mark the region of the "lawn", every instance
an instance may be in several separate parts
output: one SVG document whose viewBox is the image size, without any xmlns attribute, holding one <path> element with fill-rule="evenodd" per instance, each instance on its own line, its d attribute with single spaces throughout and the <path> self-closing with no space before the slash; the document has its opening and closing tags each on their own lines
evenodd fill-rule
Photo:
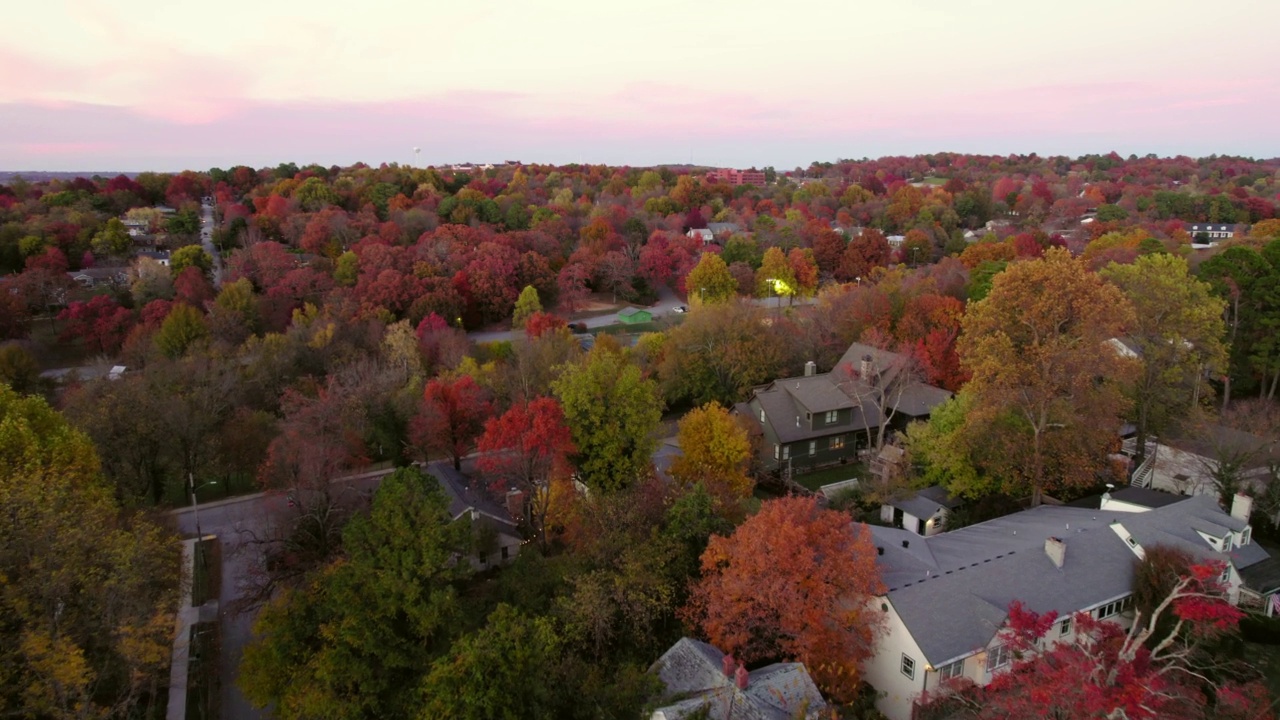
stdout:
<svg viewBox="0 0 1280 720">
<path fill-rule="evenodd" d="M 866 467 L 860 463 L 850 463 L 843 465 L 837 465 L 810 473 L 794 475 L 794 480 L 799 484 L 808 489 L 817 492 L 821 486 L 855 478 L 861 479 L 866 477 L 867 473 Z"/>
</svg>

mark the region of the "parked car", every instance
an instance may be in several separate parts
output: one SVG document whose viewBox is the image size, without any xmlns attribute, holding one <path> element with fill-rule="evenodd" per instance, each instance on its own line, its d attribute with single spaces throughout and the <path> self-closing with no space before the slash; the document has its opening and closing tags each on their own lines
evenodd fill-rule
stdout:
<svg viewBox="0 0 1280 720">
<path fill-rule="evenodd" d="M 688 307 L 681 305 L 674 308 L 673 313 L 688 313 Z"/>
<path fill-rule="evenodd" d="M 573 323 L 569 323 L 568 328 L 574 333 L 583 334 L 581 333 L 586 333 L 588 329 L 586 324 L 581 322 L 577 322 Z"/>
</svg>

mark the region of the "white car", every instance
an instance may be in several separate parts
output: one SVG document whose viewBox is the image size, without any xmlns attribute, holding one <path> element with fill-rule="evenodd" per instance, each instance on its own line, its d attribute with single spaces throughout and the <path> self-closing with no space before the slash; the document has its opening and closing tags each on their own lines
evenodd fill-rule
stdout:
<svg viewBox="0 0 1280 720">
<path fill-rule="evenodd" d="M 681 314 L 689 312 L 687 306 L 680 305 L 674 308 L 673 311 L 675 313 Z"/>
</svg>

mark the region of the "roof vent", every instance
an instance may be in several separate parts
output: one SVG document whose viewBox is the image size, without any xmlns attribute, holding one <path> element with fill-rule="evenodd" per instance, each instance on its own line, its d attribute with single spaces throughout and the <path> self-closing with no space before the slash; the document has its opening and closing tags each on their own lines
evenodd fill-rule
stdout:
<svg viewBox="0 0 1280 720">
<path fill-rule="evenodd" d="M 884 547 L 882 546 L 877 546 L 876 548 L 878 557 L 879 556 L 883 556 L 884 554 Z"/>
<path fill-rule="evenodd" d="M 909 548 L 909 540 L 904 539 L 902 542 L 902 546 L 905 550 L 905 548 Z"/>
</svg>

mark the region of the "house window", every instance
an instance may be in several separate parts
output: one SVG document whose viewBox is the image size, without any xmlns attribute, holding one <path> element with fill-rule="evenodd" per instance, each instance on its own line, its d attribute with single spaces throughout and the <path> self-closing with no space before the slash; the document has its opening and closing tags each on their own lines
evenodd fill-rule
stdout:
<svg viewBox="0 0 1280 720">
<path fill-rule="evenodd" d="M 829 448 L 833 450 L 839 450 L 843 449 L 844 445 L 844 437 L 841 435 L 830 438 L 829 443 Z"/>
<path fill-rule="evenodd" d="M 838 419 L 838 411 L 832 411 L 825 412 L 824 420 L 826 424 L 835 424 Z"/>
<path fill-rule="evenodd" d="M 764 409 L 761 409 L 759 414 L 760 422 L 763 422 L 762 423 L 766 422 L 766 417 Z"/>
<path fill-rule="evenodd" d="M 1059 636 L 1061 637 L 1066 635 L 1070 632 L 1071 624 L 1071 618 L 1067 617 L 1062 620 L 1059 627 Z"/>
<path fill-rule="evenodd" d="M 1098 608 L 1093 611 L 1094 616 L 1098 619 L 1104 619 L 1115 615 L 1123 611 L 1129 607 L 1130 603 L 1130 598 L 1123 599 L 1114 601 Z"/>
<path fill-rule="evenodd" d="M 811 457 L 816 454 L 816 444 L 817 446 L 816 440 L 809 441 L 808 453 Z"/>
<path fill-rule="evenodd" d="M 1247 526 L 1244 530 L 1241 535 L 1240 546 L 1248 545 L 1251 540 L 1251 526 Z"/>
<path fill-rule="evenodd" d="M 790 459 L 790 446 L 782 446 L 782 459 Z"/>
<path fill-rule="evenodd" d="M 937 670 L 942 681 L 961 677 L 963 674 L 964 659 L 953 662 Z"/>
<path fill-rule="evenodd" d="M 780 446 L 776 443 L 774 446 L 774 456 L 775 460 L 779 459 L 780 455 Z"/>
<path fill-rule="evenodd" d="M 999 645 L 988 650 L 988 669 L 991 671 L 1001 668 L 1009 664 L 1012 658 L 1012 651 L 1005 645 Z"/>
<path fill-rule="evenodd" d="M 509 559 L 509 549 L 506 545 L 501 548 L 501 557 L 504 561 Z"/>
<path fill-rule="evenodd" d="M 914 679 L 915 663 L 914 659 L 903 653 L 900 667 L 902 674 L 911 679 Z"/>
</svg>

